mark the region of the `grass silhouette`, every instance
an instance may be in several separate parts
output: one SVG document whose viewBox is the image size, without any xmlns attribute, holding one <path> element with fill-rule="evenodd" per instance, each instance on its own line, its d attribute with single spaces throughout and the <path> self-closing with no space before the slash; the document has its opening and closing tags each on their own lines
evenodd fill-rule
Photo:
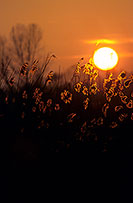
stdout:
<svg viewBox="0 0 133 203">
<path fill-rule="evenodd" d="M 98 83 L 99 73 L 91 58 L 88 63 L 82 65 L 78 61 L 71 79 L 71 81 L 62 83 L 58 81 L 61 79 L 55 80 L 53 71 L 51 71 L 44 77 L 45 66 L 42 72 L 36 73 L 40 69 L 37 67 L 38 61 L 34 61 L 33 66 L 28 69 L 28 64 L 24 64 L 20 69 L 20 73 L 17 81 L 12 77 L 7 81 L 10 87 L 9 89 L 0 88 L 0 125 L 4 138 L 9 144 L 10 157 L 14 159 L 37 159 L 46 153 L 51 152 L 88 152 L 124 151 L 128 151 L 132 150 L 132 139 L 131 134 L 132 130 L 133 114 L 132 110 L 133 106 L 133 74 L 128 75 L 124 70 L 115 77 L 110 72 L 107 78 L 103 78 L 102 85 Z M 29 80 L 28 83 L 24 78 L 28 70 Z M 48 61 L 47 65 L 53 56 L 50 57 Z"/>
</svg>

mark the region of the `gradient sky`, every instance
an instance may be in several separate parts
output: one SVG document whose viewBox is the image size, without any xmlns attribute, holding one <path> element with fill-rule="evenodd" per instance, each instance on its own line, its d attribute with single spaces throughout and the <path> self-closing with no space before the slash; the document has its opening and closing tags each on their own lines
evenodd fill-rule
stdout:
<svg viewBox="0 0 133 203">
<path fill-rule="evenodd" d="M 120 57 L 119 65 L 124 69 L 126 68 L 132 70 L 133 64 L 133 0 L 109 0 L 111 1 L 104 0 L 0 0 L 0 34 L 7 35 L 10 31 L 11 27 L 17 23 L 22 23 L 26 24 L 31 23 L 35 23 L 39 24 L 43 31 L 44 35 L 44 40 L 43 40 L 46 52 L 53 52 L 58 57 L 54 65 L 56 68 L 59 64 L 65 69 L 80 59 L 81 56 L 86 58 L 93 54 L 93 51 L 97 48 L 96 43 L 97 45 L 98 40 L 107 39 L 103 41 L 100 41 L 100 45 L 105 45 L 114 48 L 118 53 Z"/>
</svg>

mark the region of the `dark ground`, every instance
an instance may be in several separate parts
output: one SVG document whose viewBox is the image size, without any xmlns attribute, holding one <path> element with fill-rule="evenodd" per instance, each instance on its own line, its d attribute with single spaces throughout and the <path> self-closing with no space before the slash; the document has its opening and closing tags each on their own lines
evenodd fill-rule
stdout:
<svg viewBox="0 0 133 203">
<path fill-rule="evenodd" d="M 22 120 L 20 116 L 22 112 L 22 110 L 19 105 L 15 106 L 15 112 L 12 104 L 7 107 L 6 103 L 6 108 L 0 108 L 1 115 L 6 115 L 1 117 L 0 127 L 1 131 L 0 143 L 1 155 L 1 188 L 1 202 L 12 200 L 15 202 L 25 202 L 29 195 L 29 202 L 35 195 L 38 203 L 40 195 L 42 195 L 46 202 L 46 196 L 50 200 L 52 196 L 56 199 L 63 201 L 68 198 L 70 202 L 71 195 L 74 196 L 74 200 L 85 197 L 88 201 L 92 195 L 94 202 L 97 197 L 98 201 L 115 202 L 115 201 L 120 202 L 124 200 L 124 202 L 132 202 L 132 172 L 133 166 L 132 162 L 133 158 L 133 140 L 132 133 L 133 127 L 131 119 L 127 119 L 120 125 L 113 129 L 105 126 L 101 127 L 93 128 L 82 134 L 80 130 L 81 120 L 75 122 L 69 123 L 63 120 L 64 124 L 60 126 L 55 124 L 59 119 L 57 115 L 53 115 L 51 123 L 56 122 L 49 128 L 45 128 L 38 129 L 34 127 L 36 124 L 36 120 L 30 118 L 32 118 L 30 114 L 28 119 Z M 54 152 L 60 152 L 58 158 L 54 156 Z M 22 126 L 24 126 L 24 133 L 21 133 Z M 81 116 L 86 114 L 81 112 Z M 65 108 L 69 111 L 69 107 Z M 71 112 L 72 108 L 68 114 Z"/>
<path fill-rule="evenodd" d="M 61 201 L 65 200 L 70 201 L 70 199 L 74 201 L 77 199 L 83 201 L 84 199 L 88 201 L 95 202 L 99 201 L 106 202 L 132 202 L 132 182 L 133 178 L 132 174 L 133 166 L 132 162 L 133 148 L 131 133 L 130 128 L 126 129 L 118 129 L 109 133 L 113 138 L 107 147 L 108 151 L 105 153 L 100 154 L 94 152 L 105 152 L 103 149 L 103 143 L 99 141 L 99 143 L 72 143 L 69 149 L 59 142 L 53 151 L 54 146 L 49 144 L 50 148 L 47 147 L 43 136 L 39 135 L 34 137 L 17 136 L 13 135 L 7 136 L 7 140 L 1 140 L 1 147 L 2 153 L 1 153 L 3 160 L 1 166 L 2 170 L 1 175 L 1 202 L 7 202 L 11 200 L 15 202 L 21 202 L 32 201 L 32 199 L 37 202 L 47 201 L 47 197 L 51 201 Z M 58 151 L 57 148 L 60 149 L 61 156 L 54 156 L 53 152 Z M 100 137 L 104 133 L 105 136 L 107 129 L 103 129 L 99 133 Z M 70 157 L 67 152 L 73 152 Z M 48 144 L 51 141 L 47 140 Z M 53 132 L 51 136 L 52 138 Z"/>
</svg>

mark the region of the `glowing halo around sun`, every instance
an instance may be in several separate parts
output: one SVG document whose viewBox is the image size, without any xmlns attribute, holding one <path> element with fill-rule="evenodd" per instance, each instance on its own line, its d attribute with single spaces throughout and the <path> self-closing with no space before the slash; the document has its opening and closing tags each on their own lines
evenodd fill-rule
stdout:
<svg viewBox="0 0 133 203">
<path fill-rule="evenodd" d="M 94 52 L 93 59 L 94 63 L 96 67 L 102 70 L 106 71 L 112 69 L 117 65 L 118 61 L 118 54 L 111 48 L 107 47 L 103 47 L 98 49 Z"/>
</svg>

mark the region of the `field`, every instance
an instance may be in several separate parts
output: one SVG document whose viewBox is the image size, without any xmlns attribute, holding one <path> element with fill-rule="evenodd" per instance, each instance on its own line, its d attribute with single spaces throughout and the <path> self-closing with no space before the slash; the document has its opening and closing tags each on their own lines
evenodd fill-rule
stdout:
<svg viewBox="0 0 133 203">
<path fill-rule="evenodd" d="M 132 135 L 133 123 L 133 74 L 128 74 L 124 71 L 115 76 L 110 72 L 107 73 L 105 78 L 100 78 L 98 69 L 94 65 L 92 60 L 90 58 L 89 62 L 83 65 L 79 61 L 76 65 L 71 80 L 63 82 L 58 74 L 58 76 L 51 71 L 43 78 L 43 72 L 36 73 L 39 71 L 38 60 L 35 60 L 32 66 L 28 68 L 28 64 L 24 64 L 20 69 L 19 77 L 16 79 L 12 76 L 7 82 L 9 87 L 5 89 L 1 86 L 0 93 L 0 126 L 2 134 L 1 135 L 3 152 L 11 158 L 9 159 L 20 160 L 22 159 L 31 160 L 43 158 L 44 155 L 50 152 L 84 152 L 88 153 L 101 152 L 122 152 L 133 151 Z M 26 77 L 28 72 L 28 81 Z M 37 74 L 35 78 L 33 76 Z"/>
</svg>

